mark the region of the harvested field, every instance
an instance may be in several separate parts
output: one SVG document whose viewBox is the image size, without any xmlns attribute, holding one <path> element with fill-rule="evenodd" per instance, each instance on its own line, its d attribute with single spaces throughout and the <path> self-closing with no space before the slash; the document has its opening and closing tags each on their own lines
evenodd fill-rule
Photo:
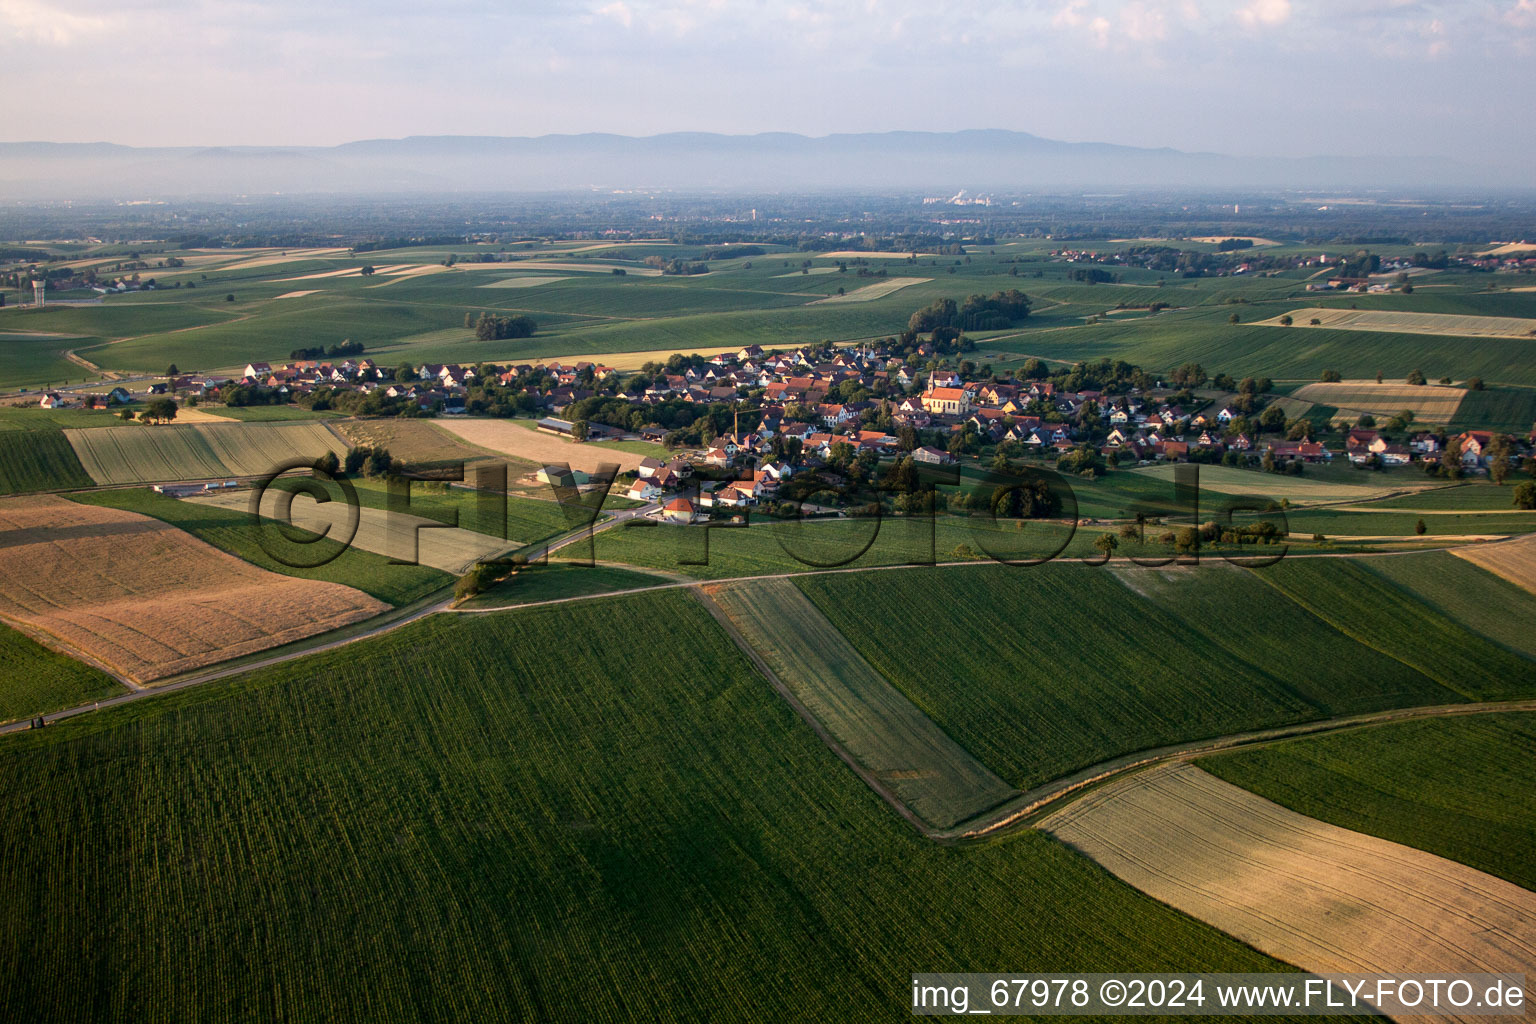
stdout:
<svg viewBox="0 0 1536 1024">
<path fill-rule="evenodd" d="M 839 272 L 839 268 L 832 266 L 824 266 L 820 267 L 812 267 L 781 274 L 773 275 L 777 279 L 816 275 L 830 274 Z"/>
<path fill-rule="evenodd" d="M 344 255 L 348 250 L 344 248 L 317 248 L 302 250 L 289 250 L 278 252 L 272 252 L 239 262 L 220 267 L 220 271 L 239 271 L 257 269 L 311 259 Z"/>
<path fill-rule="evenodd" d="M 607 274 L 611 275 L 614 269 L 623 269 L 627 276 L 654 277 L 662 276 L 662 272 L 659 268 L 622 264 L 591 262 L 560 262 L 537 260 L 519 260 L 510 262 L 480 264 L 460 263 L 455 268 L 462 271 L 485 270 L 515 271 L 520 268 L 585 272 Z"/>
<path fill-rule="evenodd" d="M 928 825 L 944 829 L 984 812 L 1018 794 L 939 729 L 927 716 L 876 672 L 790 579 L 773 579 L 704 588 L 775 674 L 853 757 Z"/>
<path fill-rule="evenodd" d="M 404 459 L 411 467 L 437 463 L 474 462 L 493 458 L 489 452 L 469 446 L 434 423 L 418 419 L 383 418 L 377 419 L 344 421 L 336 424 L 337 431 L 353 446 L 384 447 L 396 458 Z"/>
<path fill-rule="evenodd" d="M 40 632 L 133 680 L 144 682 L 297 640 L 378 614 L 389 606 L 346 586 L 280 576 L 251 566 L 157 520 L 129 512 L 46 496 L 0 501 L 0 536 L 6 556 L 0 559 L 0 617 Z"/>
<path fill-rule="evenodd" d="M 1251 242 L 1255 246 L 1272 246 L 1281 244 L 1273 240 L 1265 238 L 1252 236 L 1203 236 L 1189 239 L 1190 241 L 1199 243 L 1214 244 L 1230 240 Z"/>
<path fill-rule="evenodd" d="M 1453 861 L 1305 817 L 1185 764 L 1161 766 L 1103 787 L 1046 819 L 1039 827 L 1094 859 L 1126 883 L 1275 957 L 1314 973 L 1536 972 L 1536 893 Z"/>
<path fill-rule="evenodd" d="M 617 463 L 622 471 L 636 469 L 641 459 L 641 455 L 610 448 L 602 448 L 570 441 L 545 432 L 530 429 L 524 423 L 503 419 L 446 418 L 439 423 L 442 429 L 472 444 L 541 466 L 551 464 L 565 463 L 578 470 L 593 472 L 603 463 Z"/>
<path fill-rule="evenodd" d="M 1382 310 L 1357 310 L 1305 307 L 1288 312 L 1293 319 L 1292 329 L 1324 328 L 1329 329 L 1437 335 L 1460 337 L 1518 338 L 1532 337 L 1536 327 L 1536 319 L 1506 317 L 1406 312 Z M 1255 322 L 1255 326 L 1282 326 L 1278 317 Z M 1318 319 L 1320 324 L 1310 325 L 1311 319 Z"/>
<path fill-rule="evenodd" d="M 912 277 L 904 278 L 898 277 L 861 287 L 841 295 L 834 295 L 814 301 L 810 305 L 865 302 L 884 297 L 910 285 L 926 283 L 932 279 L 928 278 Z"/>
<path fill-rule="evenodd" d="M 518 289 L 535 287 L 560 281 L 569 280 L 569 276 L 546 276 L 526 275 L 502 279 L 477 286 L 483 288 Z"/>
<path fill-rule="evenodd" d="M 210 447 L 233 476 L 244 477 L 264 475 L 285 460 L 296 458 L 316 459 L 330 451 L 344 456 L 347 447 L 335 432 L 321 421 L 289 421 L 285 422 L 256 422 L 199 426 L 195 428 L 204 435 Z"/>
<path fill-rule="evenodd" d="M 1476 565 L 1532 593 L 1536 593 L 1536 534 L 1492 544 L 1461 547 L 1452 550 L 1452 554 Z"/>
<path fill-rule="evenodd" d="M 856 258 L 879 259 L 907 259 L 913 256 L 934 256 L 934 254 L 914 253 L 908 252 L 845 250 L 813 254 L 816 259 L 852 259 Z"/>
<path fill-rule="evenodd" d="M 508 549 L 508 542 L 466 529 L 445 527 L 442 523 L 419 516 L 391 513 L 378 508 L 362 507 L 358 509 L 357 531 L 350 541 L 351 546 L 386 556 L 396 561 L 423 565 L 460 575 L 480 559 Z M 278 515 L 283 492 L 274 487 L 263 496 L 262 516 L 288 522 L 301 529 L 340 540 L 346 537 L 349 513 L 346 502 L 334 501 L 321 504 L 302 494 L 294 497 L 287 515 Z M 189 500 L 195 503 L 241 512 L 248 510 L 251 493 L 232 492 Z"/>
<path fill-rule="evenodd" d="M 1312 403 L 1337 407 L 1352 419 L 1359 413 L 1368 412 L 1376 416 L 1393 416 L 1404 410 L 1412 410 L 1417 421 L 1445 423 L 1453 419 L 1466 393 L 1465 389 L 1433 385 L 1416 386 L 1403 383 L 1378 383 L 1371 381 L 1318 382 L 1306 385 L 1294 392 L 1292 398 Z"/>
<path fill-rule="evenodd" d="M 297 298 L 306 296 L 316 294 L 317 290 L 299 290 L 292 291 L 276 296 L 277 299 Z"/>
<path fill-rule="evenodd" d="M 283 461 L 297 457 L 316 458 L 331 450 L 343 455 L 347 445 L 323 423 L 314 421 L 236 423 L 210 415 L 207 422 L 181 425 L 140 425 L 68 430 L 64 431 L 87 472 L 98 484 L 106 485 L 261 476 Z"/>
</svg>

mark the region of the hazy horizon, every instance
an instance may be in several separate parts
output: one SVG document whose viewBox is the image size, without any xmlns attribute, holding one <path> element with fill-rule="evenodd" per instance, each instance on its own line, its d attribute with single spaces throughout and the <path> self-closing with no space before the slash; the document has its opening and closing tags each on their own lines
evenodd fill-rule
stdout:
<svg viewBox="0 0 1536 1024">
<path fill-rule="evenodd" d="M 1256 157 L 1435 157 L 1529 163 L 1536 149 L 1525 100 L 1536 84 L 1536 0 L 1365 0 L 1345 8 L 1304 0 L 1055 0 L 1000 7 L 968 0 L 939 8 L 909 0 L 870 0 L 852 7 L 814 0 L 782 6 L 701 0 L 603 0 L 506 10 L 475 0 L 426 7 L 391 0 L 373 5 L 174 6 L 162 0 L 129 0 L 105 12 L 88 12 L 49 0 L 0 0 L 0 81 L 14 96 L 28 83 L 47 82 L 46 99 L 14 113 L 0 134 L 7 141 L 104 142 L 134 146 L 317 146 L 424 135 L 529 137 L 597 132 L 641 137 L 676 132 L 829 134 L 998 128 L 1054 139 Z"/>
</svg>

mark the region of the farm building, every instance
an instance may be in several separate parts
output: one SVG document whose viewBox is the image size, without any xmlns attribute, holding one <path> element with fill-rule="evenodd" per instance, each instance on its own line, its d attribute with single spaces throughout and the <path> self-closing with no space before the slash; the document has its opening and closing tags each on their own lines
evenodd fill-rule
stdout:
<svg viewBox="0 0 1536 1024">
<path fill-rule="evenodd" d="M 536 474 L 536 478 L 539 482 L 559 486 L 568 486 L 579 487 L 590 483 L 590 475 L 583 471 L 573 470 L 564 466 L 544 466 Z"/>
</svg>

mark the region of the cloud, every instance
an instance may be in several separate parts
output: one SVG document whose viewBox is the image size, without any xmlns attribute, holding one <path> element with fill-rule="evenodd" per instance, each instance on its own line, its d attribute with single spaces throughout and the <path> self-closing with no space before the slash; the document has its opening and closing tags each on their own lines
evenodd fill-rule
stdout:
<svg viewBox="0 0 1536 1024">
<path fill-rule="evenodd" d="M 1290 0 L 1254 0 L 1236 13 L 1238 21 L 1248 28 L 1269 27 L 1277 26 L 1284 23 L 1290 19 L 1292 12 Z"/>
<path fill-rule="evenodd" d="M 596 12 L 597 16 L 605 17 L 615 21 L 627 28 L 632 27 L 633 21 L 633 13 L 626 3 L 621 0 L 616 1 L 600 8 Z"/>
<path fill-rule="evenodd" d="M 0 0 L 0 25 L 6 30 L 0 33 L 18 41 L 62 47 L 71 45 L 84 36 L 97 35 L 108 31 L 110 26 L 107 18 L 83 15 L 56 8 L 39 0 Z"/>
</svg>

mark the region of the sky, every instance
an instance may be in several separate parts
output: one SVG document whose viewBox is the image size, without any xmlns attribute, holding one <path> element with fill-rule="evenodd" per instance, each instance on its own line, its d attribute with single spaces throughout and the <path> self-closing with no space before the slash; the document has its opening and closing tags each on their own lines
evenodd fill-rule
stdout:
<svg viewBox="0 0 1536 1024">
<path fill-rule="evenodd" d="M 594 0 L 554 3 L 471 0 L 111 0 L 0 0 L 0 91 L 13 99 L 0 133 L 4 141 L 105 141 L 133 145 L 317 145 L 412 135 L 532 135 L 602 131 L 633 135 L 678 131 L 833 133 L 896 130 L 1015 129 L 1047 137 L 1244 155 L 1423 155 L 1521 162 L 1536 167 L 1536 0 L 678 0 Z"/>
</svg>

